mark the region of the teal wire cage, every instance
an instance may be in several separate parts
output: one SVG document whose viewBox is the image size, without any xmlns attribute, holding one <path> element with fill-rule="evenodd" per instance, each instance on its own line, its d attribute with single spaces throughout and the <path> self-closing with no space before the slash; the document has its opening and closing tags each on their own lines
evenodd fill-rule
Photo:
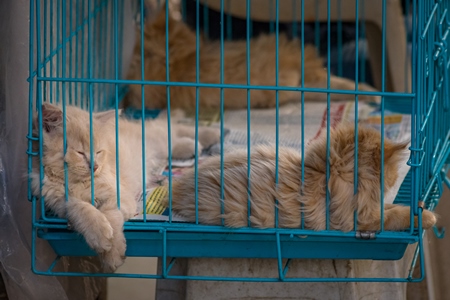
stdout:
<svg viewBox="0 0 450 300">
<path fill-rule="evenodd" d="M 393 202 L 411 206 L 411 218 L 418 216 L 418 225 L 400 233 L 382 230 L 368 234 L 355 230 L 348 232 L 277 228 L 260 229 L 202 225 L 198 220 L 194 223 L 174 222 L 171 211 L 165 220 L 153 220 L 145 216 L 140 220 L 128 220 L 123 228 L 127 241 L 127 256 L 161 258 L 161 270 L 156 274 L 78 273 L 54 270 L 61 258 L 67 256 L 96 256 L 80 235 L 70 230 L 66 220 L 58 218 L 45 209 L 45 198 L 34 194 L 30 186 L 28 199 L 32 208 L 32 269 L 36 274 L 66 276 L 97 276 L 209 280 L 271 281 L 420 281 L 425 277 L 422 220 L 422 208 L 435 209 L 445 185 L 449 186 L 447 159 L 450 152 L 449 93 L 449 67 L 448 48 L 450 25 L 449 0 L 408 0 L 404 1 L 370 0 L 330 0 L 326 1 L 304 0 L 268 0 L 260 7 L 253 1 L 227 0 L 213 1 L 185 0 L 164 7 L 166 16 L 176 11 L 184 22 L 196 33 L 196 80 L 192 82 L 173 82 L 168 71 L 163 81 L 146 80 L 142 66 L 141 80 L 127 79 L 126 73 L 133 51 L 133 35 L 142 46 L 145 35 L 145 24 L 160 1 L 86 0 L 30 0 L 30 48 L 28 173 L 38 166 L 43 180 L 44 165 L 36 166 L 35 157 L 42 159 L 43 141 L 33 131 L 33 116 L 39 115 L 44 102 L 57 103 L 64 109 L 68 104 L 78 106 L 90 112 L 115 109 L 117 119 L 130 85 L 144 87 L 148 85 L 164 86 L 167 92 L 168 130 L 171 123 L 170 89 L 179 86 L 195 87 L 197 100 L 204 87 L 220 89 L 220 101 L 217 125 L 221 131 L 220 150 L 227 147 L 227 128 L 224 91 L 231 88 L 246 90 L 249 104 L 251 90 L 275 90 L 276 107 L 272 110 L 274 145 L 277 149 L 283 145 L 280 118 L 279 91 L 298 91 L 299 117 L 291 126 L 297 126 L 298 150 L 303 157 L 306 143 L 305 120 L 307 103 L 304 98 L 304 92 L 324 93 L 324 130 L 329 132 L 333 116 L 332 94 L 348 94 L 355 127 L 363 105 L 359 98 L 366 95 L 380 97 L 380 103 L 371 104 L 372 116 L 384 136 L 393 119 L 400 115 L 410 121 L 402 129 L 410 138 L 408 169 Z M 308 43 L 314 43 L 328 71 L 327 88 L 306 87 L 303 81 L 297 86 L 279 86 L 277 78 L 274 86 L 250 85 L 250 39 L 264 32 L 276 35 L 276 68 L 278 72 L 278 40 L 282 33 L 298 38 L 302 48 Z M 418 263 L 422 273 L 415 279 L 411 271 L 407 276 L 398 278 L 295 278 L 289 276 L 289 268 L 293 259 L 354 259 L 397 260 L 402 258 L 409 244 L 415 247 L 411 270 Z M 278 276 L 265 278 L 173 275 L 171 271 L 178 258 L 199 258 L 271 258 L 277 260 Z M 224 43 L 240 39 L 246 40 L 246 84 L 224 84 Z M 216 71 L 221 77 L 220 83 L 201 82 L 200 77 L 200 43 L 202 39 L 216 40 L 220 45 L 221 64 Z M 331 88 L 329 79 L 332 74 L 375 85 L 378 91 L 340 90 Z M 54 263 L 45 267 L 36 264 L 36 239 L 46 239 L 56 252 Z M 241 115 L 245 120 L 243 146 L 250 149 L 254 146 L 252 117 L 253 111 L 249 106 Z M 159 111 L 146 108 L 142 99 L 142 107 L 124 110 L 129 116 L 142 120 L 157 117 Z M 388 34 L 392 20 L 400 21 L 401 35 L 391 39 Z M 168 173 L 168 196 L 170 209 L 173 165 L 169 148 Z M 400 57 L 392 55 L 392 41 L 403 41 L 404 51 Z M 192 118 L 195 127 L 202 122 L 198 100 Z M 166 61 L 163 62 L 168 70 L 171 57 L 169 40 L 165 39 Z M 388 8 L 398 4 L 399 15 L 390 19 Z M 237 2 L 249 9 L 240 12 L 232 7 Z M 198 172 L 199 156 L 197 148 L 193 168 Z M 267 18 L 261 17 L 262 6 L 267 7 Z M 380 16 L 369 15 L 377 7 Z M 301 68 L 302 79 L 308 70 Z M 144 58 L 144 48 L 137 54 Z M 382 204 L 385 195 L 381 190 Z"/>
</svg>

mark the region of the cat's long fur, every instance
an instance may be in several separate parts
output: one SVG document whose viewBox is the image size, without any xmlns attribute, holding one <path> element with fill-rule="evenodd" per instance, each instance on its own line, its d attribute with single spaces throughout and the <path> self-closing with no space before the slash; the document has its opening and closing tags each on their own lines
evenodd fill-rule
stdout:
<svg viewBox="0 0 450 300">
<path fill-rule="evenodd" d="M 44 103 L 42 107 L 43 141 L 43 159 L 44 175 L 42 183 L 42 195 L 45 199 L 46 208 L 52 210 L 58 217 L 66 218 L 74 230 L 82 234 L 90 247 L 100 254 L 106 271 L 112 271 L 122 264 L 125 256 L 126 244 L 123 232 L 123 223 L 137 213 L 137 196 L 143 191 L 142 168 L 142 137 L 141 122 L 119 118 L 119 152 L 116 152 L 115 125 L 114 110 L 93 115 L 93 135 L 95 206 L 91 204 L 91 178 L 89 124 L 89 113 L 78 108 L 70 106 L 66 107 L 67 150 L 65 156 L 63 149 L 63 114 L 59 107 Z M 150 171 L 156 162 L 167 159 L 168 151 L 167 124 L 165 120 L 159 121 L 146 121 L 145 130 L 146 150 L 145 154 L 147 182 L 152 177 Z M 195 154 L 194 128 L 178 125 L 172 125 L 172 154 L 174 158 L 189 158 Z M 200 143 L 199 150 L 218 142 L 220 133 L 218 129 L 206 128 L 199 128 Z M 33 195 L 40 196 L 39 162 L 37 157 L 33 164 L 33 170 L 31 174 Z M 120 211 L 117 206 L 116 163 L 116 154 L 119 154 L 120 177 Z M 67 162 L 68 178 L 68 202 L 65 201 L 64 178 L 64 162 Z M 35 151 L 39 150 L 37 141 L 34 146 Z M 38 121 L 35 117 L 35 129 Z"/>
<path fill-rule="evenodd" d="M 304 87 L 327 88 L 327 72 L 312 45 L 306 45 L 302 56 L 299 39 L 289 40 L 285 34 L 280 34 L 278 44 L 279 73 L 278 78 L 280 86 L 296 87 L 301 85 L 301 59 L 304 58 Z M 169 32 L 167 36 L 169 40 L 169 72 L 171 82 L 196 82 L 196 34 L 185 24 L 170 17 L 168 20 Z M 145 24 L 144 43 L 144 60 L 145 80 L 166 81 L 166 26 L 165 9 L 163 8 L 157 16 Z M 250 85 L 272 86 L 276 85 L 276 36 L 271 34 L 259 36 L 250 40 Z M 246 48 L 246 41 L 224 41 L 224 84 L 247 85 Z M 202 38 L 199 43 L 200 70 L 199 82 L 220 84 L 220 66 L 221 60 L 220 43 L 216 41 L 209 41 Z M 196 91 L 195 87 L 172 86 L 170 90 L 171 107 L 188 110 L 195 107 Z M 166 85 L 145 85 L 145 106 L 149 108 L 165 108 L 167 104 L 167 96 Z M 229 109 L 241 109 L 247 107 L 247 89 L 224 88 L 224 108 Z M 251 107 L 258 108 L 275 107 L 276 101 L 275 91 L 271 90 L 256 89 L 251 91 Z M 199 99 L 201 107 L 215 108 L 220 107 L 220 88 L 199 88 Z M 139 31 L 127 79 L 141 80 L 141 39 Z M 130 85 L 130 90 L 126 97 L 126 104 L 141 108 L 141 85 Z M 330 75 L 330 89 L 355 90 L 355 83 L 350 80 Z M 289 91 L 279 91 L 279 105 L 290 101 L 300 101 L 300 93 Z M 328 96 L 324 93 L 305 93 L 305 100 L 324 100 Z M 332 100 L 347 100 L 354 96 L 343 94 L 330 94 Z M 375 91 L 372 87 L 360 83 L 359 90 Z M 361 100 L 365 99 L 376 100 L 374 96 L 359 96 Z"/>
<path fill-rule="evenodd" d="M 304 224 L 306 229 L 321 230 L 326 229 L 326 138 L 323 136 L 309 144 L 305 157 L 304 181 L 302 186 L 301 177 L 301 157 L 295 149 L 279 148 L 279 177 L 278 188 L 275 184 L 275 147 L 257 145 L 251 153 L 250 178 L 251 207 L 250 220 L 252 227 L 266 228 L 275 226 L 275 201 L 278 200 L 278 226 L 288 228 L 301 228 L 301 211 L 304 211 Z M 329 214 L 330 228 L 345 231 L 354 230 L 354 210 L 358 212 L 358 230 L 380 230 L 380 183 L 381 149 L 380 133 L 372 129 L 360 127 L 358 133 L 358 191 L 354 195 L 354 125 L 341 125 L 330 132 L 330 175 L 328 185 L 330 196 Z M 223 217 L 226 226 L 235 227 L 248 226 L 247 207 L 248 192 L 247 161 L 247 151 L 238 151 L 224 155 L 224 215 L 221 214 L 220 186 L 221 184 L 220 157 L 214 157 L 203 161 L 198 170 L 198 214 L 200 223 L 220 225 Z M 195 188 L 193 171 L 189 171 L 173 183 L 172 206 L 174 211 L 191 221 L 195 221 Z M 407 144 L 385 140 L 384 161 L 384 186 L 386 191 L 392 188 L 398 176 L 399 163 Z M 406 206 L 388 204 L 384 205 L 384 230 L 402 230 L 410 226 L 410 209 Z M 435 224 L 436 218 L 432 212 L 423 210 L 423 227 L 428 228 Z"/>
</svg>

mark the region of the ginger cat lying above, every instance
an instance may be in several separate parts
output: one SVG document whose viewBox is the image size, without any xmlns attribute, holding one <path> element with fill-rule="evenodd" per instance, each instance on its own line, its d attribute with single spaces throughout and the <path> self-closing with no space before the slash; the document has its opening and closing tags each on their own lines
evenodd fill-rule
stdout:
<svg viewBox="0 0 450 300">
<path fill-rule="evenodd" d="M 166 81 L 166 58 L 169 58 L 169 77 L 171 82 L 196 82 L 196 33 L 184 23 L 169 17 L 168 22 L 169 56 L 166 55 L 166 22 L 164 7 L 155 18 L 146 23 L 144 35 L 144 69 L 146 81 Z M 317 55 L 315 46 L 305 45 L 303 55 L 299 39 L 289 40 L 285 34 L 279 34 L 278 51 L 278 84 L 282 87 L 301 87 L 302 56 L 304 57 L 304 79 L 305 87 L 314 88 L 327 88 L 327 72 L 323 65 L 323 61 Z M 276 34 L 258 36 L 250 40 L 250 84 L 258 86 L 274 86 L 276 82 Z M 246 41 L 224 41 L 224 73 L 223 84 L 247 85 Z M 220 41 L 199 40 L 199 83 L 221 84 L 221 64 Z M 195 107 L 196 87 L 171 86 L 170 91 L 171 108 L 177 108 L 188 110 Z M 145 107 L 153 109 L 161 109 L 167 106 L 167 93 L 165 85 L 145 85 Z M 224 109 L 240 109 L 247 108 L 247 89 L 224 88 Z M 275 90 L 253 89 L 250 94 L 252 108 L 266 108 L 275 107 L 276 103 Z M 207 108 L 220 108 L 220 88 L 199 88 L 199 106 Z M 138 31 L 134 54 L 127 77 L 131 80 L 141 80 L 141 44 L 140 31 Z M 137 108 L 141 108 L 141 85 L 130 85 L 130 90 L 126 97 L 126 104 Z M 355 90 L 355 83 L 351 80 L 330 75 L 330 89 Z M 292 101 L 300 101 L 301 93 L 294 91 L 279 91 L 279 105 Z M 305 93 L 305 100 L 327 100 L 327 93 Z M 348 94 L 330 94 L 331 100 L 349 100 L 355 97 Z M 371 87 L 361 82 L 358 89 L 368 91 L 376 91 Z M 358 99 L 376 101 L 378 96 L 362 96 Z"/>
</svg>

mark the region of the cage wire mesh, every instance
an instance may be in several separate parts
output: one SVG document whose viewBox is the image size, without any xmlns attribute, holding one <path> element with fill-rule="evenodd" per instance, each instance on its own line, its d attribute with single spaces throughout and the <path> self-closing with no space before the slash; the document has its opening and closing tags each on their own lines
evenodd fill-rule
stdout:
<svg viewBox="0 0 450 300">
<path fill-rule="evenodd" d="M 66 81 L 67 78 L 89 78 L 114 79 L 117 67 L 118 78 L 123 77 L 122 66 L 122 47 L 114 48 L 114 42 L 122 46 L 123 13 L 117 14 L 117 23 L 113 11 L 113 3 L 109 1 L 70 1 L 65 2 L 48 0 L 36 5 L 36 24 L 33 28 L 38 39 L 34 42 L 35 53 L 40 55 L 37 60 L 38 66 L 33 72 L 47 78 L 62 78 L 57 81 L 47 81 L 36 86 L 36 88 L 42 89 L 42 99 L 51 103 L 61 104 L 64 100 L 67 105 L 74 105 L 84 108 L 89 107 L 89 98 L 96 99 L 92 103 L 94 111 L 113 106 L 112 100 L 114 95 L 114 85 L 101 83 L 89 85 L 85 82 Z M 119 1 L 117 11 L 123 11 L 123 3 Z M 114 32 L 114 25 L 121 23 L 117 27 L 118 32 Z M 114 41 L 115 36 L 119 39 Z M 91 98 L 88 93 L 92 93 Z"/>
<path fill-rule="evenodd" d="M 225 153 L 247 148 L 249 153 L 258 144 L 273 144 L 276 149 L 275 182 L 279 181 L 279 147 L 284 146 L 293 147 L 304 157 L 308 142 L 321 132 L 327 135 L 327 157 L 330 149 L 330 127 L 340 121 L 353 122 L 356 129 L 361 118 L 381 132 L 381 140 L 411 138 L 410 155 L 402 168 L 402 179 L 394 193 L 384 193 L 383 163 L 381 167 L 380 231 L 366 233 L 358 230 L 356 212 L 354 229 L 348 232 L 330 230 L 328 209 L 326 230 L 316 231 L 305 228 L 303 211 L 299 228 L 252 228 L 250 220 L 251 210 L 251 170 L 248 166 L 248 227 L 238 228 L 205 225 L 199 221 L 198 196 L 199 183 L 195 182 L 195 222 L 177 222 L 177 215 L 172 212 L 172 178 L 179 170 L 169 145 L 168 157 L 158 178 L 168 186 L 168 199 L 167 216 L 157 218 L 146 214 L 125 222 L 124 230 L 127 241 L 126 256 L 154 256 L 162 258 L 162 271 L 155 274 L 84 273 L 55 272 L 54 268 L 61 256 L 96 256 L 79 235 L 70 230 L 70 224 L 47 209 L 44 196 L 32 192 L 30 179 L 29 198 L 33 207 L 33 245 L 38 237 L 47 239 L 57 254 L 56 261 L 46 269 L 36 268 L 33 246 L 33 272 L 44 275 L 79 276 L 116 276 L 150 278 L 260 281 L 418 281 L 424 278 L 422 215 L 423 207 L 433 210 L 442 194 L 443 184 L 450 184 L 446 176 L 449 150 L 448 43 L 450 1 L 402 1 L 372 1 L 356 0 L 320 1 L 306 0 L 232 1 L 169 1 L 169 6 L 161 6 L 164 1 L 52 0 L 30 0 L 30 60 L 29 173 L 39 169 L 41 194 L 45 178 L 45 166 L 35 160 L 43 161 L 42 118 L 37 119 L 38 133 L 33 131 L 34 116 L 42 115 L 42 103 L 58 104 L 65 110 L 70 104 L 88 111 L 91 117 L 89 127 L 91 137 L 93 133 L 92 112 L 114 109 L 115 122 L 118 122 L 122 100 L 132 86 L 138 86 L 141 94 L 138 108 L 125 107 L 129 117 L 136 117 L 143 125 L 146 118 L 163 118 L 169 131 L 178 121 L 170 104 L 177 99 L 176 87 L 185 87 L 195 90 L 195 104 L 192 108 L 193 117 L 186 122 L 195 128 L 195 138 L 198 142 L 199 126 L 212 123 L 220 129 L 221 137 L 216 146 L 220 152 L 222 171 Z M 161 8 L 166 17 L 189 25 L 195 37 L 195 78 L 191 81 L 173 81 L 171 75 L 174 53 L 167 33 L 163 43 L 166 60 L 161 62 L 167 70 L 161 79 L 150 79 L 145 76 L 144 63 L 147 53 L 144 45 L 132 54 L 134 43 L 145 45 L 148 41 L 146 24 L 155 18 Z M 421 277 L 413 279 L 412 270 L 397 278 L 298 278 L 289 276 L 291 261 L 298 258 L 396 260 L 402 258 L 409 244 L 417 245 L 411 266 L 420 261 Z M 248 258 L 273 258 L 277 260 L 278 274 L 274 277 L 181 276 L 169 274 L 178 257 Z M 314 44 L 327 69 L 326 84 L 318 87 L 305 86 L 305 61 L 302 55 L 301 79 L 297 86 L 281 86 L 277 75 L 279 70 L 279 38 L 284 33 L 298 40 L 304 53 L 305 44 Z M 250 41 L 262 34 L 275 34 L 275 77 L 273 85 L 251 85 L 250 70 Z M 226 43 L 243 39 L 245 46 L 242 66 L 246 67 L 245 79 L 241 82 L 225 82 L 223 56 Z M 393 203 L 411 206 L 410 220 L 419 219 L 404 231 L 384 230 L 383 205 L 388 197 Z M 221 76 L 219 82 L 210 82 L 200 76 L 201 45 L 215 39 L 218 46 L 220 61 L 215 72 Z M 146 88 L 155 86 L 164 87 L 168 111 L 151 111 L 145 106 Z M 233 88 L 246 91 L 247 108 L 236 111 L 224 109 L 226 91 Z M 266 110 L 250 108 L 256 90 L 274 90 L 275 106 Z M 208 88 L 216 88 L 221 103 L 207 117 L 200 104 L 200 96 Z M 331 73 L 356 81 L 354 88 L 346 91 L 330 86 Z M 283 91 L 298 91 L 297 103 L 285 109 L 278 102 Z M 128 79 L 127 74 L 132 55 L 141 57 L 139 79 Z M 197 179 L 202 152 L 195 146 L 195 157 L 188 165 L 194 169 Z M 323 94 L 325 98 L 311 106 L 305 99 L 306 93 Z M 144 174 L 141 206 L 145 213 L 149 198 Z M 335 103 L 331 97 L 346 94 L 349 100 L 344 104 Z M 358 85 L 364 82 L 374 85 L 378 90 L 358 90 Z M 65 201 L 69 201 L 70 191 L 65 164 Z M 365 96 L 378 97 L 378 102 L 368 103 L 361 100 Z M 221 176 L 221 199 L 225 202 L 223 172 Z M 305 128 L 312 122 L 317 130 L 309 132 Z M 137 28 L 136 36 L 125 29 L 131 26 Z M 90 202 L 96 206 L 93 184 Z M 330 196 L 327 188 L 325 200 L 329 208 Z M 405 51 L 395 57 L 395 47 Z M 143 148 L 152 146 L 142 138 Z M 170 25 L 167 18 L 163 30 L 168 30 Z M 301 179 L 305 176 L 303 159 Z M 327 160 L 327 179 L 330 172 Z M 171 132 L 167 141 L 171 145 Z"/>
</svg>

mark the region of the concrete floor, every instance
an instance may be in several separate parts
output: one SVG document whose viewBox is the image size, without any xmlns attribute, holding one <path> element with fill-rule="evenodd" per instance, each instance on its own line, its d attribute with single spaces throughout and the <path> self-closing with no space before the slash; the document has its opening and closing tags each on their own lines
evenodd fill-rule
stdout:
<svg viewBox="0 0 450 300">
<path fill-rule="evenodd" d="M 107 283 L 107 300 L 122 300 L 126 299 L 141 300 L 155 300 L 155 290 L 156 280 L 150 279 L 119 278 L 118 278 L 108 278 Z M 157 266 L 157 258 L 142 258 L 128 257 L 125 262 L 117 271 L 117 273 L 128 273 L 155 274 Z"/>
</svg>

